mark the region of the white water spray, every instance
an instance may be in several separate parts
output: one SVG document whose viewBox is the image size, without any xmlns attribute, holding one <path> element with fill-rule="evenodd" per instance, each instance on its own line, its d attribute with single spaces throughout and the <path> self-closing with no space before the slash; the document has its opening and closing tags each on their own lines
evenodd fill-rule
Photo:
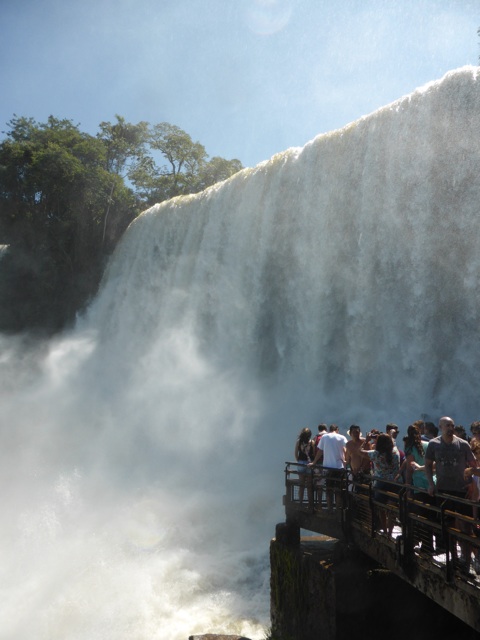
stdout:
<svg viewBox="0 0 480 640">
<path fill-rule="evenodd" d="M 34 349 L 8 338 L 1 340 L 2 518 L 0 526 L 0 638 L 52 640 L 133 639 L 184 640 L 193 633 L 226 632 L 261 639 L 268 624 L 269 591 L 268 544 L 276 522 L 282 520 L 283 462 L 291 457 L 299 427 L 335 420 L 343 429 L 354 421 L 369 429 L 392 420 L 404 427 L 423 413 L 435 416 L 445 412 L 464 424 L 480 417 L 477 396 L 480 368 L 478 342 L 480 243 L 477 225 L 480 196 L 480 87 L 476 68 L 464 68 L 352 124 L 238 174 L 203 193 L 154 206 L 131 225 L 110 264 L 102 289 L 87 315 L 70 335 Z"/>
</svg>

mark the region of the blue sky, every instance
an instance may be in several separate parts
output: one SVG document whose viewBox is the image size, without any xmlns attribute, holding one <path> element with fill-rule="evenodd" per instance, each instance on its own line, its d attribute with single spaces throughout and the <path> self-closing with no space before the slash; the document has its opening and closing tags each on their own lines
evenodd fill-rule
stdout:
<svg viewBox="0 0 480 640">
<path fill-rule="evenodd" d="M 301 146 L 319 134 L 343 126 L 460 66 L 479 63 L 480 0 L 0 0 L 0 131 L 5 131 L 12 115 L 29 116 L 43 123 L 50 115 L 70 119 L 84 131 L 95 134 L 101 121 L 113 121 L 117 113 L 133 123 L 145 120 L 153 124 L 165 121 L 179 126 L 204 145 L 209 155 L 240 159 L 245 166 L 252 166 L 292 146 Z"/>
</svg>

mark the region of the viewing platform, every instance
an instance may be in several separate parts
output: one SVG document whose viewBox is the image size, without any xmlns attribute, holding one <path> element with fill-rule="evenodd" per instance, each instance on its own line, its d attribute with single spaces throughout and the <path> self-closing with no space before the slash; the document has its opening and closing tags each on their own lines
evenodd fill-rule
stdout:
<svg viewBox="0 0 480 640">
<path fill-rule="evenodd" d="M 315 474 L 309 477 L 313 484 L 313 503 L 309 505 L 306 486 L 302 506 L 299 500 L 301 482 L 300 465 L 287 461 L 285 469 L 285 490 L 284 500 L 287 536 L 291 545 L 300 540 L 300 529 L 337 539 L 352 548 L 357 548 L 380 565 L 405 581 L 476 631 L 480 633 L 480 535 L 479 504 L 439 494 L 438 507 L 421 502 L 422 492 L 410 486 L 393 482 L 388 484 L 388 491 L 376 491 L 372 482 L 359 483 L 354 481 L 348 471 L 341 471 L 335 483 L 336 507 L 329 513 L 325 500 L 325 475 L 329 470 L 319 465 L 315 466 Z M 393 522 L 391 536 L 380 528 L 382 512 L 388 515 Z M 465 516 L 451 510 L 460 504 Z M 470 533 L 463 533 L 458 526 L 460 521 L 465 522 L 462 527 Z"/>
</svg>

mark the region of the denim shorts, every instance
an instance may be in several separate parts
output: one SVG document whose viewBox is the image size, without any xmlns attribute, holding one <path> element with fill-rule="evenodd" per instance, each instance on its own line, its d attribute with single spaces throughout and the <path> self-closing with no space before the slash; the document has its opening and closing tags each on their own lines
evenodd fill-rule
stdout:
<svg viewBox="0 0 480 640">
<path fill-rule="evenodd" d="M 297 467 L 297 472 L 300 474 L 307 474 L 311 475 L 313 473 L 313 469 L 308 467 L 307 466 L 307 462 L 305 461 L 298 461 L 298 464 L 303 466 L 301 466 Z"/>
</svg>

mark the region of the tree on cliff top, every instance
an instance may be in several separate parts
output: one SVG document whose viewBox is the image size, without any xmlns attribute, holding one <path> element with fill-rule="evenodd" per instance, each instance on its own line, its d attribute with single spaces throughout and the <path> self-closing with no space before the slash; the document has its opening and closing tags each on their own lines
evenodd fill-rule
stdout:
<svg viewBox="0 0 480 640">
<path fill-rule="evenodd" d="M 204 147 L 179 128 L 164 122 L 151 128 L 145 121 L 133 125 L 118 115 L 114 123 L 102 122 L 97 137 L 84 133 L 69 120 L 50 117 L 43 125 L 30 118 L 14 116 L 9 123 L 10 130 L 0 145 L 0 245 L 8 245 L 0 254 L 0 331 L 17 331 L 32 329 L 55 331 L 69 324 L 97 291 L 105 263 L 127 226 L 140 211 L 152 204 L 176 195 L 195 193 L 243 168 L 238 160 L 208 159 Z M 164 164 L 157 166 L 153 154 L 159 154 Z"/>
<path fill-rule="evenodd" d="M 132 173 L 130 177 L 146 205 L 150 205 L 176 196 L 196 193 L 218 182 L 226 179 L 243 168 L 241 162 L 236 159 L 231 160 L 215 157 L 209 160 L 204 146 L 192 140 L 191 136 L 177 126 L 165 122 L 152 126 L 149 131 L 147 142 L 151 153 L 159 152 L 163 158 L 165 162 L 159 166 L 155 163 L 153 155 L 145 155 Z"/>
<path fill-rule="evenodd" d="M 28 328 L 44 328 L 55 330 L 74 319 L 76 313 L 96 290 L 102 270 L 104 253 L 112 250 L 126 227 L 138 212 L 138 204 L 133 193 L 125 187 L 122 178 L 109 172 L 106 167 L 106 146 L 98 139 L 82 132 L 70 121 L 50 117 L 46 124 L 37 124 L 34 120 L 14 117 L 10 124 L 11 130 L 0 146 L 0 243 L 10 246 L 1 261 L 0 294 L 3 301 L 0 320 L 2 330 L 22 330 Z M 110 197 L 111 214 L 109 231 L 102 244 L 103 221 Z M 112 183 L 116 187 L 112 195 Z"/>
</svg>

